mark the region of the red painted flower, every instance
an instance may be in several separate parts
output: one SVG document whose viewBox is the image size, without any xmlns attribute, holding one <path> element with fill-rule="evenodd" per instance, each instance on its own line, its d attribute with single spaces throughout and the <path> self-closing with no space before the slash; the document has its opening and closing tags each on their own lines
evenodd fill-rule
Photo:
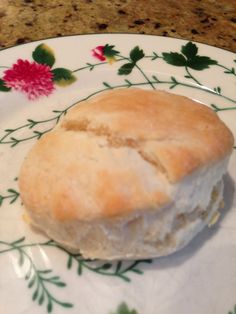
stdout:
<svg viewBox="0 0 236 314">
<path fill-rule="evenodd" d="M 101 61 L 106 61 L 111 64 L 116 61 L 116 59 L 115 57 L 119 52 L 113 49 L 114 47 L 115 46 L 106 44 L 105 46 L 97 46 L 96 48 L 92 49 L 92 54 L 93 56 Z"/>
<path fill-rule="evenodd" d="M 41 96 L 47 96 L 51 94 L 54 89 L 53 76 L 49 66 L 41 64 L 35 62 L 31 62 L 31 63 L 27 60 L 18 59 L 16 63 L 12 67 L 12 68 L 5 71 L 3 79 L 6 86 L 22 92 L 27 95 L 28 99 L 32 100 L 37 98 Z"/>
<path fill-rule="evenodd" d="M 106 59 L 105 55 L 104 57 L 104 51 L 103 53 L 104 49 L 104 46 L 97 46 L 96 48 L 92 49 L 92 55 L 101 61 L 105 61 Z"/>
</svg>

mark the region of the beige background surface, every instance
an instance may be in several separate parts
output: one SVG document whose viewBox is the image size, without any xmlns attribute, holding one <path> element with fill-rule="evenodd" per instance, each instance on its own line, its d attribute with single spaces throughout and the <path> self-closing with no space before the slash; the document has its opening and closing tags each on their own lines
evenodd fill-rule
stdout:
<svg viewBox="0 0 236 314">
<path fill-rule="evenodd" d="M 161 0 L 100 0 L 102 1 L 91 0 L 0 0 L 0 47 L 2 48 L 35 40 L 50 37 L 57 37 L 65 35 L 93 33 L 110 33 L 117 32 L 149 34 L 174 37 L 197 41 L 223 48 L 236 52 L 236 0 Z"/>
</svg>

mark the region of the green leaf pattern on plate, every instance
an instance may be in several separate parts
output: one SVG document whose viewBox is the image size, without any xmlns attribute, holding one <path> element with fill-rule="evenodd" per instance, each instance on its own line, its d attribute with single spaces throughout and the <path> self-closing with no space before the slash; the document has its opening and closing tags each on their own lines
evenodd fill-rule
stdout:
<svg viewBox="0 0 236 314">
<path fill-rule="evenodd" d="M 116 62 L 123 62 L 124 64 L 119 67 L 117 74 L 128 76 L 135 69 L 140 72 L 144 78 L 144 82 L 135 83 L 130 80 L 124 79 L 124 84 L 113 86 L 107 81 L 103 82 L 104 88 L 86 97 L 87 99 L 92 96 L 108 89 L 149 86 L 153 89 L 155 89 L 160 85 L 165 85 L 169 86 L 169 89 L 175 89 L 182 86 L 182 87 L 201 90 L 202 92 L 211 94 L 225 99 L 234 104 L 236 104 L 236 100 L 224 95 L 221 87 L 217 86 L 212 89 L 204 87 L 190 72 L 189 68 L 199 71 L 209 68 L 211 66 L 218 66 L 226 70 L 230 74 L 234 75 L 235 69 L 233 68 L 228 68 L 220 64 L 216 61 L 206 56 L 198 56 L 198 47 L 191 42 L 189 42 L 181 48 L 181 53 L 175 52 L 163 52 L 162 57 L 157 52 L 153 52 L 153 55 L 145 55 L 144 51 L 138 46 L 134 47 L 130 52 L 128 57 L 122 56 L 118 51 L 113 48 L 116 46 L 107 44 L 104 47 L 106 54 L 112 57 L 116 56 Z M 66 114 L 67 110 L 75 105 L 74 103 L 67 108 L 61 111 L 54 110 L 53 113 L 57 113 L 53 117 L 40 121 L 35 121 L 29 118 L 25 124 L 5 130 L 5 133 L 0 138 L 0 144 L 7 144 L 13 147 L 17 146 L 21 143 L 29 140 L 42 138 L 41 136 L 51 130 L 53 127 L 41 131 L 33 129 L 37 126 L 48 123 L 49 121 L 57 123 L 64 114 Z M 148 59 L 152 62 L 160 59 L 174 66 L 181 66 L 185 68 L 186 72 L 185 78 L 186 78 L 194 82 L 183 82 L 172 76 L 167 80 L 161 80 L 154 74 L 150 79 L 138 64 L 142 58 Z M 93 64 L 87 62 L 85 66 L 71 71 L 64 68 L 51 69 L 54 76 L 54 81 L 60 86 L 66 86 L 74 82 L 76 79 L 75 73 L 85 70 L 94 70 L 97 66 L 101 66 L 109 63 L 105 61 Z M 26 128 L 33 131 L 26 138 L 17 138 L 17 131 Z M 50 51 L 50 49 L 47 45 L 41 44 L 34 51 L 41 51 L 43 46 L 44 53 Z M 217 109 L 216 112 L 224 110 L 235 110 L 235 106 L 230 106 L 222 108 L 216 105 Z M 50 64 L 53 64 L 52 60 Z"/>
<path fill-rule="evenodd" d="M 52 312 L 55 305 L 67 308 L 73 307 L 73 304 L 68 302 L 62 301 L 55 297 L 49 289 L 51 285 L 60 288 L 66 287 L 66 284 L 61 280 L 59 276 L 53 276 L 53 269 L 39 269 L 35 262 L 27 251 L 27 248 L 40 247 L 55 248 L 64 252 L 67 257 L 67 263 L 66 265 L 68 270 L 75 268 L 78 276 L 81 276 L 86 270 L 100 275 L 114 277 L 121 279 L 125 282 L 130 282 L 131 280 L 129 274 L 135 274 L 142 275 L 143 271 L 138 267 L 142 264 L 148 264 L 153 263 L 151 259 L 127 262 L 123 261 L 107 262 L 95 260 L 92 261 L 84 258 L 79 254 L 73 254 L 69 252 L 52 240 L 40 243 L 25 243 L 25 237 L 22 237 L 12 242 L 0 241 L 0 255 L 15 251 L 18 255 L 18 265 L 25 270 L 24 279 L 28 282 L 27 287 L 32 290 L 32 300 L 39 305 L 45 304 L 48 313 Z"/>
<path fill-rule="evenodd" d="M 6 86 L 4 81 L 1 79 L 0 80 L 0 91 L 4 92 L 8 92 L 12 89 L 11 88 Z"/>
<path fill-rule="evenodd" d="M 53 310 L 55 305 L 61 306 L 65 308 L 69 308 L 74 306 L 70 303 L 62 301 L 57 298 L 50 292 L 49 287 L 53 285 L 57 287 L 62 288 L 67 285 L 61 280 L 59 276 L 54 276 L 52 269 L 39 269 L 30 255 L 25 249 L 28 246 L 24 244 L 25 236 L 13 242 L 9 243 L 5 241 L 0 241 L 0 246 L 7 247 L 7 248 L 0 250 L 0 254 L 11 252 L 15 251 L 18 255 L 18 264 L 25 272 L 24 279 L 28 282 L 27 287 L 32 290 L 32 300 L 40 305 L 45 304 L 48 313 L 51 313 Z"/>
<path fill-rule="evenodd" d="M 181 51 L 181 53 L 174 52 L 166 53 L 162 53 L 163 57 L 164 60 L 168 63 L 175 66 L 180 66 L 192 68 L 192 69 L 200 71 L 209 68 L 210 65 L 216 65 L 218 62 L 206 56 L 201 56 L 197 55 L 198 49 L 196 45 L 189 41 L 186 45 L 182 46 Z"/>
<path fill-rule="evenodd" d="M 134 309 L 130 310 L 125 302 L 124 302 L 120 304 L 115 312 L 111 312 L 110 314 L 137 314 L 139 313 L 135 310 Z"/>
<path fill-rule="evenodd" d="M 76 77 L 74 76 L 70 70 L 63 68 L 57 68 L 52 70 L 53 76 L 53 80 L 57 85 L 62 87 L 65 86 L 69 85 L 76 81 Z"/>
<path fill-rule="evenodd" d="M 55 58 L 54 53 L 50 47 L 45 44 L 39 44 L 41 45 L 37 46 L 35 50 L 33 51 L 32 56 L 33 58 L 37 63 L 49 65 L 47 66 L 51 67 L 53 66 L 55 62 Z"/>
</svg>

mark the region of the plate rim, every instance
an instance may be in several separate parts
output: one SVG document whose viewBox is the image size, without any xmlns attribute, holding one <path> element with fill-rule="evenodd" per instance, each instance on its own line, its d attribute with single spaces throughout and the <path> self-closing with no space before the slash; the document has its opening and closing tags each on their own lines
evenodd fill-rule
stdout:
<svg viewBox="0 0 236 314">
<path fill-rule="evenodd" d="M 3 51 L 10 49 L 19 47 L 33 43 L 41 42 L 41 41 L 53 39 L 57 39 L 59 40 L 64 38 L 73 37 L 94 36 L 119 35 L 137 36 L 146 37 L 154 37 L 166 40 L 176 40 L 185 42 L 187 41 L 203 45 L 208 46 L 217 50 L 219 50 L 223 52 L 226 52 L 231 54 L 236 55 L 236 52 L 234 52 L 230 50 L 225 48 L 219 47 L 200 41 L 194 40 L 187 38 L 182 38 L 170 36 L 166 36 L 151 34 L 130 33 L 128 32 L 119 32 L 99 33 L 94 33 L 90 32 L 92 33 L 85 33 L 69 34 L 61 36 L 56 36 L 42 37 L 41 39 L 31 40 L 31 41 L 19 44 L 12 45 L 8 47 L 6 47 L 0 48 L 0 53 Z"/>
<path fill-rule="evenodd" d="M 5 50 L 10 49 L 16 48 L 17 49 L 18 47 L 44 41 L 45 40 L 54 40 L 59 41 L 64 39 L 68 37 L 81 38 L 85 36 L 89 37 L 92 36 L 98 37 L 102 36 L 104 37 L 108 35 L 124 35 L 128 37 L 130 36 L 135 37 L 135 36 L 146 37 L 155 38 L 166 41 L 176 40 L 176 41 L 184 43 L 190 40 L 186 39 L 173 37 L 168 37 L 156 35 L 148 34 L 127 33 L 101 33 L 97 34 L 95 33 L 91 33 L 89 34 L 77 34 L 53 37 L 44 38 L 17 45 L 15 45 L 1 49 L 0 53 Z M 221 53 L 229 52 L 229 53 L 234 55 L 235 54 L 231 51 L 221 48 L 216 47 L 211 45 L 195 41 L 191 41 L 191 42 L 200 44 L 204 46 L 208 46 L 214 48 L 213 53 L 217 52 Z M 33 311 L 35 306 L 33 304 Z M 173 47 L 173 49 L 175 45 L 174 43 Z"/>
</svg>

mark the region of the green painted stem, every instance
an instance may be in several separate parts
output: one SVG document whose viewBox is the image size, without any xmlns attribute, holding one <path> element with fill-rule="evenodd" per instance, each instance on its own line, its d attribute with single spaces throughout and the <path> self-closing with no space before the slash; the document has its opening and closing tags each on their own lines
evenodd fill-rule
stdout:
<svg viewBox="0 0 236 314">
<path fill-rule="evenodd" d="M 0 195 L 0 208 L 2 205 L 3 201 L 7 199 L 11 199 L 9 203 L 11 204 L 15 202 L 18 198 L 19 196 L 19 192 L 15 191 L 17 190 L 11 189 L 9 189 L 6 191 L 10 194 L 8 195 Z"/>
<path fill-rule="evenodd" d="M 28 127 L 30 124 L 30 123 L 23 125 L 9 132 L 5 132 L 7 133 L 0 139 L 0 144 L 4 143 L 3 140 L 8 137 L 8 136 L 14 132 L 15 132 L 21 129 Z"/>
<path fill-rule="evenodd" d="M 189 70 L 187 66 L 185 66 L 185 69 L 189 77 L 195 82 L 199 85 L 202 86 L 202 84 L 194 77 L 192 75 Z"/>
<path fill-rule="evenodd" d="M 220 108 L 216 106 L 212 106 L 215 110 L 216 112 L 225 111 L 232 110 L 236 110 L 236 107 L 232 107 Z"/>
<path fill-rule="evenodd" d="M 152 81 L 149 80 L 149 79 L 139 66 L 136 64 L 135 63 L 135 67 L 139 70 L 150 85 L 154 90 L 156 89 Z"/>
<path fill-rule="evenodd" d="M 13 142 L 3 142 L 5 138 L 6 138 L 11 134 L 14 132 L 21 130 L 19 129 L 28 128 L 26 127 L 31 128 L 39 124 L 50 122 L 56 120 L 58 122 L 60 120 L 61 116 L 65 114 L 66 112 L 70 107 L 68 107 L 68 108 L 62 111 L 61 112 L 60 114 L 52 118 L 51 118 L 44 120 L 36 121 L 32 121 L 35 123 L 33 123 L 34 125 L 32 127 L 32 122 L 30 122 L 24 125 L 12 130 L 13 131 L 6 132 L 6 133 L 0 140 L 0 144 L 8 144 Z M 36 137 L 35 135 L 33 138 Z M 74 105 L 73 103 L 72 106 Z"/>
<path fill-rule="evenodd" d="M 34 135 L 26 138 L 20 139 L 14 139 L 16 140 L 12 139 L 13 140 L 9 141 L 4 142 L 0 141 L 0 144 L 12 144 L 11 146 L 13 147 L 17 145 L 22 142 L 30 140 L 35 138 L 39 138 L 38 139 L 45 134 L 52 130 L 52 128 L 49 129 L 43 132 L 41 132 L 41 135 L 37 134 Z"/>
<path fill-rule="evenodd" d="M 123 275 L 124 271 L 120 273 L 112 272 L 108 273 L 110 272 L 105 272 L 101 270 L 96 270 L 92 267 L 91 267 L 87 264 L 83 262 L 82 264 L 84 268 L 88 269 L 89 270 L 97 273 L 101 275 L 112 277 L 119 277 L 128 282 L 130 281 L 130 278 L 126 277 L 128 276 Z"/>
<path fill-rule="evenodd" d="M 225 66 L 218 63 L 216 64 L 215 65 L 224 69 L 228 71 L 230 73 L 227 73 L 235 76 L 236 76 L 236 73 L 232 72 L 232 69 L 229 68 Z"/>
<path fill-rule="evenodd" d="M 19 196 L 14 195 L 10 195 L 6 196 L 0 195 L 1 199 L 3 200 L 11 198 L 15 198 Z M 0 204 L 0 206 L 1 206 L 1 205 Z"/>
<path fill-rule="evenodd" d="M 72 73 L 78 72 L 86 69 L 94 68 L 101 65 L 108 64 L 110 63 L 106 61 L 102 61 L 104 62 L 101 62 L 93 64 L 89 64 L 85 66 L 79 68 L 72 71 Z M 123 59 L 128 59 L 124 57 L 122 57 L 117 59 L 116 58 L 116 62 L 119 62 L 125 60 Z"/>
<path fill-rule="evenodd" d="M 149 55 L 151 56 L 147 55 L 143 57 L 149 59 L 153 59 L 154 57 L 154 60 L 159 59 L 163 59 L 163 57 L 158 55 L 156 52 L 156 55 Z"/>
<path fill-rule="evenodd" d="M 0 241 L 0 244 L 8 246 L 12 246 L 8 249 L 5 249 L 0 251 L 0 255 L 1 254 L 21 249 L 26 248 L 38 246 L 42 246 L 47 245 L 47 242 L 39 243 L 24 244 L 22 245 L 17 246 L 10 243 L 4 241 Z"/>
<path fill-rule="evenodd" d="M 155 86 L 154 85 L 147 76 L 144 72 L 137 64 L 136 62 L 135 65 L 135 66 L 140 72 L 151 87 L 155 90 Z M 133 61 L 129 58 L 125 57 L 121 55 L 118 56 L 120 56 L 120 60 L 126 60 L 131 63 L 133 63 Z"/>
<path fill-rule="evenodd" d="M 87 69 L 91 68 L 92 66 L 92 68 L 96 67 L 100 65 L 108 64 L 108 62 L 99 62 L 101 63 L 92 64 L 86 65 L 88 66 L 81 67 L 72 71 L 72 73 L 73 73 Z"/>
</svg>

